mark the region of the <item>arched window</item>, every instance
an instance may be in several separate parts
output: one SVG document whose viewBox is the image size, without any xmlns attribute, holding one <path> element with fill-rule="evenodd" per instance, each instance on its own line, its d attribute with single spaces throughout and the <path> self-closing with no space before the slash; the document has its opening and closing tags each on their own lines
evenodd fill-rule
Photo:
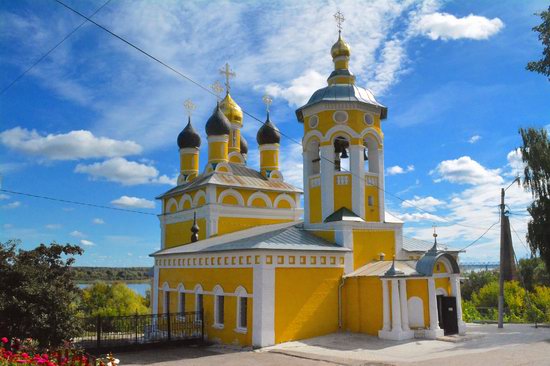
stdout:
<svg viewBox="0 0 550 366">
<path fill-rule="evenodd" d="M 242 332 L 246 332 L 248 327 L 248 321 L 247 317 L 248 313 L 248 299 L 246 290 L 240 285 L 235 292 L 237 299 L 237 315 L 236 320 L 237 318 L 236 330 Z"/>
<path fill-rule="evenodd" d="M 309 167 L 308 172 L 310 176 L 313 175 L 320 174 L 320 146 L 319 141 L 314 137 L 307 145 L 305 153 L 306 155 L 306 163 Z"/>
<path fill-rule="evenodd" d="M 380 174 L 379 159 L 379 144 L 375 136 L 368 134 L 364 139 L 364 150 L 365 168 L 365 172 Z"/>
<path fill-rule="evenodd" d="M 186 293 L 184 292 L 185 290 L 182 284 L 181 283 L 178 287 L 178 313 L 182 314 L 185 313 L 186 307 Z"/>
<path fill-rule="evenodd" d="M 224 326 L 225 314 L 224 310 L 225 306 L 225 299 L 223 289 L 218 284 L 214 289 L 214 326 L 218 328 L 223 328 Z"/>
<path fill-rule="evenodd" d="M 196 285 L 194 290 L 195 296 L 195 305 L 196 319 L 198 320 L 202 320 L 203 308 L 203 290 L 201 285 Z"/>
</svg>

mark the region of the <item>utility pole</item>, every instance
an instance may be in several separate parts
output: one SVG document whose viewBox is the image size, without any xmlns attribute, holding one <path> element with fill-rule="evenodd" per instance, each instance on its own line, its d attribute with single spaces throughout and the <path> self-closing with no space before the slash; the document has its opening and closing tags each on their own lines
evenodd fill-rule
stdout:
<svg viewBox="0 0 550 366">
<path fill-rule="evenodd" d="M 509 219 L 506 215 L 505 204 L 505 191 L 517 182 L 519 186 L 520 180 L 517 176 L 508 187 L 501 189 L 500 220 L 501 225 L 500 236 L 500 249 L 499 284 L 498 307 L 498 328 L 503 328 L 504 304 L 504 286 L 505 280 L 512 280 L 515 272 L 514 254 L 511 236 Z"/>
</svg>

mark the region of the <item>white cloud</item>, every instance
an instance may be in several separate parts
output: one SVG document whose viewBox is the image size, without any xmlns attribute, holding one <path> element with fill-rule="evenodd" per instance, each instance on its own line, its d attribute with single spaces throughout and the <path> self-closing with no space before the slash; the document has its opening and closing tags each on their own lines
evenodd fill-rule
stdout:
<svg viewBox="0 0 550 366">
<path fill-rule="evenodd" d="M 431 211 L 436 211 L 438 207 L 445 205 L 445 202 L 431 196 L 425 197 L 414 196 L 414 198 L 406 201 L 402 202 L 401 207 L 406 208 L 419 208 L 423 210 L 433 212 Z"/>
<path fill-rule="evenodd" d="M 421 212 L 418 212 L 414 213 L 406 213 L 397 215 L 398 218 L 405 222 L 421 222 L 425 221 L 432 222 L 444 222 L 446 221 L 442 218 L 438 216 L 428 213 Z"/>
<path fill-rule="evenodd" d="M 45 228 L 52 230 L 58 229 L 62 227 L 61 226 L 60 224 L 47 224 L 46 223 Z"/>
<path fill-rule="evenodd" d="M 507 158 L 508 164 L 511 169 L 511 175 L 516 176 L 522 174 L 524 170 L 525 166 L 524 161 L 523 163 L 521 151 L 518 147 L 518 149 L 510 151 L 507 156 Z"/>
<path fill-rule="evenodd" d="M 285 99 L 291 107 L 299 107 L 305 104 L 311 96 L 316 90 L 326 86 L 326 76 L 322 75 L 316 71 L 310 69 L 305 71 L 302 75 L 290 81 L 287 87 L 282 86 L 276 83 L 268 84 L 265 88 L 265 92 L 274 97 L 277 97 Z"/>
<path fill-rule="evenodd" d="M 396 175 L 408 173 L 414 171 L 414 165 L 409 165 L 405 168 L 403 168 L 400 166 L 399 165 L 395 165 L 386 169 L 386 174 L 391 176 L 392 175 Z"/>
<path fill-rule="evenodd" d="M 418 32 L 427 36 L 433 40 L 441 39 L 444 40 L 468 39 L 479 40 L 485 40 L 498 33 L 504 27 L 504 23 L 498 18 L 489 19 L 485 17 L 471 14 L 467 16 L 459 18 L 451 14 L 446 13 L 434 12 L 435 13 L 423 15 L 416 24 L 416 28 Z"/>
<path fill-rule="evenodd" d="M 140 145 L 132 141 L 121 141 L 103 137 L 96 137 L 90 131 L 82 130 L 73 131 L 63 134 L 49 134 L 45 136 L 40 134 L 35 130 L 30 130 L 20 127 L 16 127 L 0 133 L 0 143 L 13 150 L 27 154 L 37 156 L 41 159 L 58 160 L 72 160 L 92 158 L 113 157 L 137 154 L 141 153 L 142 149 Z"/>
<path fill-rule="evenodd" d="M 480 140 L 481 138 L 481 136 L 479 135 L 474 135 L 467 141 L 471 144 L 474 144 Z"/>
<path fill-rule="evenodd" d="M 11 202 L 2 206 L 3 209 L 13 209 L 17 208 L 21 206 L 21 202 L 17 201 L 12 201 L 14 202 Z"/>
<path fill-rule="evenodd" d="M 296 144 L 289 144 L 291 145 L 281 150 L 281 158 L 280 160 L 281 164 L 280 169 L 283 175 L 284 180 L 289 183 L 301 189 L 303 188 L 303 170 L 302 147 Z"/>
<path fill-rule="evenodd" d="M 95 245 L 92 241 L 84 239 L 81 239 L 80 242 L 81 245 L 89 246 L 93 246 Z"/>
<path fill-rule="evenodd" d="M 100 225 L 105 224 L 105 221 L 103 219 L 99 218 L 94 218 L 92 221 L 93 224 Z"/>
<path fill-rule="evenodd" d="M 10 199 L 10 196 L 6 194 L 0 194 L 0 200 L 6 200 Z"/>
<path fill-rule="evenodd" d="M 145 198 L 132 197 L 124 195 L 117 199 L 110 202 L 117 206 L 123 207 L 134 208 L 142 208 L 155 209 L 155 202 L 151 200 L 143 199 Z"/>
<path fill-rule="evenodd" d="M 154 183 L 175 185 L 177 178 L 170 178 L 165 175 L 159 176 L 159 171 L 153 166 L 126 160 L 125 158 L 117 157 L 102 162 L 98 162 L 90 164 L 78 164 L 75 168 L 75 172 L 87 174 L 93 179 L 103 179 L 125 185 L 133 185 Z"/>
<path fill-rule="evenodd" d="M 497 169 L 492 170 L 484 167 L 476 161 L 467 156 L 464 156 L 457 159 L 441 161 L 435 169 L 430 172 L 431 175 L 437 175 L 435 182 L 448 181 L 452 183 L 465 184 L 470 184 L 474 185 L 479 184 L 488 184 L 493 183 L 500 184 L 504 181 L 499 174 L 501 170 Z"/>
<path fill-rule="evenodd" d="M 87 236 L 83 233 L 77 230 L 75 230 L 71 232 L 70 235 L 74 237 L 83 237 Z"/>
</svg>

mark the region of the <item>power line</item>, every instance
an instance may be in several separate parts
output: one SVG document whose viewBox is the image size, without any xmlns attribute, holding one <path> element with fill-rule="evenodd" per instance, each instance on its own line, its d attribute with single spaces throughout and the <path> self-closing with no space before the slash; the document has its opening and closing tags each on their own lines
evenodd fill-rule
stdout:
<svg viewBox="0 0 550 366">
<path fill-rule="evenodd" d="M 119 211 L 128 212 L 146 215 L 158 216 L 154 213 L 152 213 L 135 210 L 119 208 L 110 206 L 96 204 L 76 201 L 58 198 L 51 197 L 40 195 L 28 193 L 9 190 L 4 189 L 0 189 L 0 192 L 4 192 L 12 194 L 42 199 L 59 202 L 79 205 L 112 210 Z"/>
<path fill-rule="evenodd" d="M 520 242 L 527 251 L 529 253 L 532 251 L 529 248 L 521 238 L 515 229 L 510 220 L 510 226 L 514 232 L 516 236 Z"/>
<path fill-rule="evenodd" d="M 472 242 L 465 247 L 461 249 L 460 250 L 460 251 L 464 251 L 465 250 L 473 245 L 485 236 L 495 225 L 499 223 L 499 221 L 498 221 L 494 223 L 490 226 L 490 227 L 486 229 L 484 233 Z"/>
<path fill-rule="evenodd" d="M 69 10 L 90 22 L 114 37 L 118 39 L 136 50 L 182 77 L 218 99 L 222 99 L 220 97 L 208 88 L 161 60 L 121 36 L 120 36 L 102 25 L 94 21 L 80 12 L 59 0 L 55 0 L 55 1 Z M 392 193 L 377 185 L 376 188 L 402 202 L 406 201 L 408 205 L 420 211 L 432 215 L 434 214 Z M 480 230 L 484 230 L 483 228 L 459 223 L 438 215 L 433 215 L 449 223 L 468 228 Z M 304 148 L 300 142 L 281 131 L 278 132 L 292 142 Z M 243 113 L 264 126 L 265 123 L 250 113 L 243 109 Z M 342 170 L 355 176 L 359 179 L 364 182 L 366 178 L 358 176 L 354 173 L 346 169 L 342 168 Z M 336 164 L 326 157 L 320 156 L 320 159 L 327 161 L 334 165 Z"/>
<path fill-rule="evenodd" d="M 19 75 L 11 82 L 0 91 L 0 96 L 4 94 L 7 90 L 22 78 L 37 65 L 42 61 L 52 52 L 69 38 L 84 25 L 89 21 L 86 19 L 81 23 L 69 33 L 59 42 L 50 49 L 44 54 L 28 68 L 23 72 Z M 90 18 L 94 16 L 102 9 L 112 1 L 108 0 L 90 15 Z"/>
</svg>

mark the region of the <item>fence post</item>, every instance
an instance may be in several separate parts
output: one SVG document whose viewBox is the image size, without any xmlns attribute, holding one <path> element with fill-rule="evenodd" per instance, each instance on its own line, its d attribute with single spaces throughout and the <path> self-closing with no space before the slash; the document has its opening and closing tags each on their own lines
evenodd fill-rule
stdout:
<svg viewBox="0 0 550 366">
<path fill-rule="evenodd" d="M 135 329 L 135 342 L 137 345 L 138 341 L 138 315 L 137 310 L 134 317 Z"/>
<path fill-rule="evenodd" d="M 167 327 L 168 341 L 171 341 L 171 318 L 169 310 L 166 314 L 167 318 Z"/>
<path fill-rule="evenodd" d="M 96 348 L 99 349 L 100 349 L 101 345 L 101 316 L 99 315 L 97 315 L 96 324 Z"/>
</svg>

